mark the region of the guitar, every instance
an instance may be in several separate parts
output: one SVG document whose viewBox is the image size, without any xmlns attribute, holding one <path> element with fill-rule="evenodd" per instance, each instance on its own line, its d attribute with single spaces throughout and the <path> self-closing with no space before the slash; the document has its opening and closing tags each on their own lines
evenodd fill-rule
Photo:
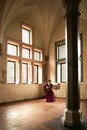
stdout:
<svg viewBox="0 0 87 130">
<path fill-rule="evenodd" d="M 45 85 L 44 88 L 45 92 L 47 93 L 51 91 L 52 89 L 52 84 L 51 86 Z"/>
</svg>

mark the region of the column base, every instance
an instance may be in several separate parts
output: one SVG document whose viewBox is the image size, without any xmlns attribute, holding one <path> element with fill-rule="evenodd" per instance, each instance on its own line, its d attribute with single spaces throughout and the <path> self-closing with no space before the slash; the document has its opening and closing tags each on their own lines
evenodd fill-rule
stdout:
<svg viewBox="0 0 87 130">
<path fill-rule="evenodd" d="M 62 118 L 62 122 L 65 127 L 76 128 L 81 128 L 83 124 L 82 116 L 82 112 L 77 111 L 79 110 L 72 111 L 74 110 L 65 110 L 64 115 Z"/>
</svg>

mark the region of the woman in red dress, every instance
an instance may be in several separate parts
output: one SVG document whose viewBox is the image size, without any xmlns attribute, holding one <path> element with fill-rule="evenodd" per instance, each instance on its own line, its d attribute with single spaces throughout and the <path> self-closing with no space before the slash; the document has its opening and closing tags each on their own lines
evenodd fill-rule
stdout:
<svg viewBox="0 0 87 130">
<path fill-rule="evenodd" d="M 48 80 L 48 83 L 44 85 L 44 89 L 46 94 L 46 102 L 54 102 L 55 100 L 54 91 L 53 93 L 52 87 L 53 89 L 53 84 L 51 84 L 51 80 Z"/>
</svg>

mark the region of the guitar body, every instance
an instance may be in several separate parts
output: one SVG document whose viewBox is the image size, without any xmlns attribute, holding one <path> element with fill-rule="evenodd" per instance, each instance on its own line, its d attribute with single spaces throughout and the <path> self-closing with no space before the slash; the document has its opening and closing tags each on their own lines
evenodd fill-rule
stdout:
<svg viewBox="0 0 87 130">
<path fill-rule="evenodd" d="M 51 91 L 53 86 L 51 84 L 50 86 L 46 85 L 44 87 L 45 92 L 48 93 Z"/>
<path fill-rule="evenodd" d="M 51 91 L 52 87 L 49 87 L 45 89 L 46 94 L 47 93 Z"/>
</svg>

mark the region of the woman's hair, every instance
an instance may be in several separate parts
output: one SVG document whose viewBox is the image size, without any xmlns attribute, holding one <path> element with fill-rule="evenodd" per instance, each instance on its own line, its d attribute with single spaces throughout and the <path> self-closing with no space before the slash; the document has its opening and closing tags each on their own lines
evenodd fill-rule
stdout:
<svg viewBox="0 0 87 130">
<path fill-rule="evenodd" d="M 48 80 L 48 82 L 51 82 L 51 80 Z"/>
</svg>

